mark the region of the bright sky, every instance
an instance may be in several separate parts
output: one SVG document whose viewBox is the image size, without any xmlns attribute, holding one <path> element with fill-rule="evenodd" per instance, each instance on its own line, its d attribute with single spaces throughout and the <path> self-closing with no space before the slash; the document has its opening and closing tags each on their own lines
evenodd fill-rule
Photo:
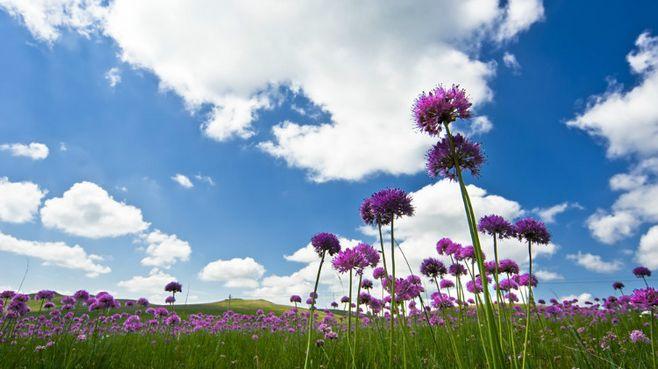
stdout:
<svg viewBox="0 0 658 369">
<path fill-rule="evenodd" d="M 629 270 L 639 263 L 658 270 L 658 16 L 658 3 L 648 0 L 632 2 L 509 0 L 452 0 L 351 2 L 290 1 L 266 3 L 254 1 L 0 0 L 0 200 L 0 289 L 16 289 L 30 260 L 24 290 L 108 290 L 122 297 L 162 298 L 164 284 L 175 278 L 183 283 L 190 301 L 213 301 L 232 295 L 286 302 L 291 293 L 305 295 L 311 290 L 318 262 L 307 247 L 311 235 L 324 230 L 342 236 L 344 247 L 358 241 L 375 242 L 372 230 L 363 227 L 357 210 L 361 200 L 380 188 L 396 186 L 412 193 L 418 214 L 399 223 L 398 238 L 413 266 L 434 253 L 435 241 L 446 236 L 469 243 L 456 184 L 432 180 L 423 172 L 424 154 L 433 141 L 414 130 L 409 109 L 416 95 L 441 83 L 463 85 L 474 103 L 475 118 L 458 126 L 482 144 L 487 160 L 479 178 L 467 178 L 478 217 L 494 212 L 511 219 L 529 215 L 543 219 L 553 234 L 553 244 L 535 250 L 541 297 L 609 294 L 614 279 L 638 287 Z M 324 303 L 343 295 L 344 283 L 327 269 L 319 291 Z M 527 265 L 526 248 L 514 241 L 502 244 L 503 254 Z"/>
</svg>

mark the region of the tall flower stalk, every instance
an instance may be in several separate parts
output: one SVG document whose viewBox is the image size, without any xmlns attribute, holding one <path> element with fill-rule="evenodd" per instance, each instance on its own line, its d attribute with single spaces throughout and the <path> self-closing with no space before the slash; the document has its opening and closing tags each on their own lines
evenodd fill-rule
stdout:
<svg viewBox="0 0 658 369">
<path fill-rule="evenodd" d="M 319 233 L 311 238 L 311 244 L 320 257 L 320 261 L 313 291 L 311 294 L 311 304 L 309 314 L 307 332 L 307 344 L 305 356 L 304 369 L 308 369 L 312 336 L 314 328 L 314 322 L 315 306 L 317 299 L 317 291 L 322 268 L 326 254 L 332 256 L 340 251 L 340 243 L 337 237 L 330 233 Z"/>
</svg>

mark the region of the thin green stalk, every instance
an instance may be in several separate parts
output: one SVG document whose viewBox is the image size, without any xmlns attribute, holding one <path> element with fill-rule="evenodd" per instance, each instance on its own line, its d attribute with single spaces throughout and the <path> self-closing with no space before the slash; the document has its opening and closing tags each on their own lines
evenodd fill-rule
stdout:
<svg viewBox="0 0 658 369">
<path fill-rule="evenodd" d="M 353 352 L 350 338 L 351 334 L 352 318 L 351 320 L 352 306 L 352 296 L 353 272 L 350 268 L 349 277 L 349 288 L 348 317 L 347 341 L 352 361 L 352 367 L 354 368 L 356 367 L 355 362 L 355 357 Z"/>
<path fill-rule="evenodd" d="M 395 260 L 394 237 L 394 215 L 391 218 L 391 260 L 392 276 L 389 283 L 390 283 L 391 306 L 390 313 L 390 327 L 389 350 L 389 369 L 393 368 L 394 345 L 395 331 L 396 298 L 395 293 L 396 277 Z"/>
<path fill-rule="evenodd" d="M 532 244 L 531 241 L 528 241 L 529 265 L 528 293 L 528 300 L 526 303 L 526 322 L 524 340 L 523 348 L 522 369 L 525 369 L 527 356 L 530 324 L 530 318 L 531 306 L 534 302 L 533 294 L 532 289 L 532 253 L 531 249 Z"/>
<path fill-rule="evenodd" d="M 309 315 L 308 324 L 308 335 L 306 352 L 305 356 L 304 369 L 308 368 L 311 343 L 313 328 L 314 314 L 316 298 L 318 285 L 320 277 L 322 267 L 325 257 L 326 251 L 322 251 L 321 260 L 319 266 L 314 287 Z"/>
</svg>

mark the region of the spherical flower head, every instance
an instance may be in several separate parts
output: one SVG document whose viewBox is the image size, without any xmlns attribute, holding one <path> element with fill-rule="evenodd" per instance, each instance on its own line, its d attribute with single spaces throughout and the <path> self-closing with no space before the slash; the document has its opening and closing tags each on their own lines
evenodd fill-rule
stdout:
<svg viewBox="0 0 658 369">
<path fill-rule="evenodd" d="M 460 134 L 456 134 L 452 139 L 454 147 L 454 155 L 452 150 L 449 137 L 444 137 L 429 150 L 426 156 L 426 165 L 427 171 L 430 177 L 438 177 L 439 175 L 453 180 L 457 180 L 457 173 L 455 167 L 455 159 L 462 170 L 469 170 L 473 176 L 479 175 L 481 165 L 484 163 L 484 158 L 479 143 L 473 143 Z"/>
<path fill-rule="evenodd" d="M 423 92 L 416 100 L 412 109 L 416 125 L 420 130 L 433 136 L 437 135 L 441 132 L 443 124 L 448 124 L 459 118 L 465 119 L 471 116 L 470 111 L 471 104 L 467 97 L 464 89 L 460 89 L 458 85 L 453 85 L 451 88 L 447 89 L 440 85 L 427 93 Z"/>
<path fill-rule="evenodd" d="M 496 286 L 498 290 L 505 291 L 509 291 L 512 289 L 518 289 L 519 285 L 515 280 L 510 278 L 506 278 L 499 281 L 498 285 Z"/>
<path fill-rule="evenodd" d="M 637 278 L 641 278 L 650 277 L 652 274 L 650 270 L 646 267 L 642 266 L 639 266 L 633 269 L 633 273 Z"/>
<path fill-rule="evenodd" d="M 377 266 L 380 260 L 380 256 L 378 252 L 371 245 L 364 243 L 360 243 L 354 248 L 357 252 L 361 253 L 366 263 L 364 267 L 371 267 L 373 268 Z"/>
<path fill-rule="evenodd" d="M 429 257 L 423 260 L 420 267 L 420 273 L 430 278 L 436 278 L 444 275 L 447 273 L 447 269 L 443 263 L 437 259 Z"/>
<path fill-rule="evenodd" d="M 499 272 L 501 273 L 514 274 L 518 274 L 520 270 L 519 266 L 518 265 L 514 260 L 508 259 L 503 259 L 499 261 Z"/>
<path fill-rule="evenodd" d="M 377 192 L 371 196 L 371 205 L 376 218 L 381 225 L 390 224 L 391 220 L 396 217 L 411 216 L 414 214 L 414 209 L 411 197 L 403 190 L 396 188 L 389 188 Z"/>
<path fill-rule="evenodd" d="M 630 332 L 629 337 L 632 343 L 650 343 L 651 341 L 642 331 L 638 330 L 634 330 Z"/>
<path fill-rule="evenodd" d="M 0 298 L 5 299 L 9 299 L 13 298 L 16 294 L 17 293 L 11 290 L 5 290 L 0 293 Z"/>
<path fill-rule="evenodd" d="M 472 293 L 474 294 L 483 292 L 482 282 L 480 278 L 476 278 L 475 280 L 471 280 L 467 281 L 466 286 L 467 290 Z"/>
<path fill-rule="evenodd" d="M 484 264 L 485 269 L 487 273 L 494 274 L 496 271 L 496 264 L 494 260 L 489 260 L 491 261 L 485 261 Z"/>
<path fill-rule="evenodd" d="M 489 235 L 494 236 L 494 235 L 500 239 L 515 237 L 515 230 L 513 225 L 501 216 L 497 215 L 488 215 L 481 218 L 479 222 L 478 227 L 479 231 L 485 233 Z"/>
<path fill-rule="evenodd" d="M 376 224 L 377 219 L 372 205 L 372 198 L 370 197 L 364 200 L 360 206 L 360 213 L 361 217 L 365 224 L 371 225 Z"/>
<path fill-rule="evenodd" d="M 648 309 L 654 306 L 658 306 L 658 292 L 653 288 L 646 288 L 642 289 L 638 289 L 634 290 L 630 298 L 630 301 L 632 304 L 644 309 Z"/>
<path fill-rule="evenodd" d="M 538 282 L 536 277 L 527 273 L 523 274 L 518 276 L 518 284 L 522 286 L 529 286 L 536 287 Z"/>
<path fill-rule="evenodd" d="M 420 277 L 414 275 L 410 275 L 403 279 L 398 279 L 396 282 L 396 300 L 412 300 L 418 297 L 424 291 Z"/>
<path fill-rule="evenodd" d="M 509 301 L 512 302 L 517 302 L 519 301 L 518 297 L 515 293 L 511 292 L 508 293 L 503 296 Z"/>
<path fill-rule="evenodd" d="M 42 291 L 38 291 L 35 296 L 35 299 L 40 300 L 51 300 L 53 299 L 55 295 L 55 291 L 47 290 L 40 290 Z"/>
<path fill-rule="evenodd" d="M 90 296 L 89 292 L 85 290 L 79 290 L 74 293 L 74 295 L 75 299 L 79 301 L 86 301 Z"/>
<path fill-rule="evenodd" d="M 168 283 L 167 283 L 164 289 L 165 291 L 174 293 L 178 293 L 182 292 L 182 286 L 179 282 L 173 281 Z"/>
<path fill-rule="evenodd" d="M 618 281 L 617 281 L 612 284 L 613 289 L 618 290 L 622 290 L 625 286 L 622 282 Z"/>
<path fill-rule="evenodd" d="M 301 296 L 297 295 L 292 295 L 290 298 L 290 302 L 293 303 L 301 303 L 302 301 Z"/>
<path fill-rule="evenodd" d="M 362 289 L 369 290 L 373 288 L 373 283 L 371 280 L 367 279 L 363 279 L 361 283 L 361 287 Z"/>
<path fill-rule="evenodd" d="M 338 308 L 339 304 L 337 302 L 333 301 L 334 302 L 330 302 L 332 303 L 330 304 L 332 308 Z"/>
<path fill-rule="evenodd" d="M 432 301 L 432 306 L 435 308 L 439 309 L 443 309 L 450 308 L 454 306 L 454 300 L 449 295 L 441 293 L 436 292 L 434 293 L 433 293 L 431 297 Z"/>
<path fill-rule="evenodd" d="M 454 276 L 463 275 L 465 275 L 467 272 L 466 268 L 461 264 L 457 263 L 453 263 L 455 264 L 451 264 L 449 268 L 449 273 Z"/>
<path fill-rule="evenodd" d="M 473 261 L 477 260 L 476 257 L 475 248 L 472 246 L 467 246 L 465 247 L 461 247 L 455 255 L 455 259 L 458 260 L 466 260 Z M 482 255 L 482 258 L 484 258 L 484 255 Z"/>
<path fill-rule="evenodd" d="M 174 296 L 167 296 L 165 299 L 165 303 L 169 304 L 173 304 L 176 301 Z"/>
<path fill-rule="evenodd" d="M 339 252 L 340 250 L 340 243 L 337 237 L 330 233 L 323 232 L 317 234 L 312 237 L 311 242 L 312 245 L 319 256 L 322 256 L 325 252 L 331 256 Z"/>
<path fill-rule="evenodd" d="M 373 269 L 373 278 L 376 279 L 381 279 L 385 277 L 386 277 L 385 269 L 382 267 L 378 267 Z"/>
<path fill-rule="evenodd" d="M 517 236 L 520 240 L 524 240 L 536 244 L 549 244 L 551 236 L 544 223 L 531 218 L 525 218 L 516 222 L 514 226 Z"/>
<path fill-rule="evenodd" d="M 454 242 L 448 238 L 443 238 L 437 242 L 436 248 L 439 255 L 458 255 L 462 247 L 460 244 Z"/>
<path fill-rule="evenodd" d="M 370 300 L 372 297 L 369 293 L 365 292 L 361 292 L 358 297 L 358 302 L 361 304 L 367 304 L 371 301 Z"/>
<path fill-rule="evenodd" d="M 349 303 L 350 301 L 349 297 L 347 296 L 342 296 L 340 300 L 342 304 L 343 303 Z"/>
<path fill-rule="evenodd" d="M 141 306 L 146 307 L 150 304 L 149 303 L 148 299 L 142 297 L 137 300 L 137 304 Z"/>
<path fill-rule="evenodd" d="M 172 314 L 166 318 L 165 323 L 166 325 L 171 326 L 179 324 L 181 322 L 181 318 L 176 314 L 174 313 Z"/>
<path fill-rule="evenodd" d="M 441 289 L 453 288 L 455 285 L 453 281 L 446 279 L 442 279 L 439 284 Z"/>
<path fill-rule="evenodd" d="M 359 252 L 354 248 L 346 248 L 337 254 L 332 261 L 332 265 L 337 271 L 341 273 L 345 273 L 354 270 L 361 271 L 368 264 L 363 254 Z"/>
</svg>

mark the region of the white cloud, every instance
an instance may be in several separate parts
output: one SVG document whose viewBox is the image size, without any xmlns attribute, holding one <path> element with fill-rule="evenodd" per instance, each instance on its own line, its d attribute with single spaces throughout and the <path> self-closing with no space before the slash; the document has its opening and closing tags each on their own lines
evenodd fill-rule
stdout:
<svg viewBox="0 0 658 369">
<path fill-rule="evenodd" d="M 503 56 L 503 61 L 504 65 L 515 73 L 519 73 L 521 69 L 521 66 L 518 61 L 515 55 L 511 53 L 507 52 L 505 52 Z"/>
<path fill-rule="evenodd" d="M 608 213 L 601 209 L 598 209 L 596 213 L 592 214 L 587 220 L 587 224 L 590 231 L 594 237 L 603 243 L 612 244 L 628 236 L 632 235 L 637 226 L 639 226 L 640 222 L 632 213 L 626 212 L 620 212 Z"/>
<path fill-rule="evenodd" d="M 575 262 L 586 269 L 593 272 L 602 273 L 612 273 L 620 270 L 623 265 L 621 261 L 617 260 L 611 261 L 604 261 L 600 255 L 596 255 L 589 253 L 583 253 L 579 251 L 577 254 L 568 254 L 566 258 Z"/>
<path fill-rule="evenodd" d="M 154 303 L 163 304 L 165 296 L 169 295 L 169 293 L 164 291 L 165 284 L 177 279 L 173 276 L 156 268 L 151 270 L 147 276 L 135 276 L 129 279 L 120 281 L 118 282 L 118 286 L 129 292 L 129 297 L 134 298 L 143 297 L 147 297 Z M 185 289 L 188 286 L 184 286 Z"/>
<path fill-rule="evenodd" d="M 121 82 L 122 78 L 121 77 L 120 70 L 116 67 L 112 67 L 106 72 L 105 77 L 111 87 L 114 87 Z"/>
<path fill-rule="evenodd" d="M 42 160 L 48 157 L 49 153 L 49 148 L 45 144 L 33 142 L 28 144 L 17 143 L 9 144 L 4 144 L 0 145 L 0 151 L 5 151 L 9 152 L 12 156 L 17 157 L 25 157 L 29 158 L 33 160 Z"/>
<path fill-rule="evenodd" d="M 184 188 L 188 189 L 194 187 L 194 186 L 190 179 L 186 176 L 182 174 L 178 173 L 170 178 L 172 179 L 172 180 Z"/>
<path fill-rule="evenodd" d="M 647 180 L 647 175 L 636 175 L 624 173 L 619 173 L 610 178 L 609 183 L 610 189 L 620 191 L 627 190 L 631 190 L 641 186 L 645 184 Z"/>
<path fill-rule="evenodd" d="M 18 239 L 4 233 L 0 233 L 0 251 L 8 252 L 35 258 L 40 259 L 44 265 L 53 265 L 70 269 L 82 270 L 90 277 L 95 277 L 101 274 L 109 273 L 111 269 L 98 263 L 103 260 L 99 255 L 87 254 L 83 248 L 78 245 L 70 246 L 62 242 L 44 242 L 24 240 Z"/>
<path fill-rule="evenodd" d="M 49 228 L 55 228 L 74 235 L 92 238 L 115 237 L 139 232 L 148 228 L 149 224 L 143 220 L 141 210 L 137 208 L 115 200 L 102 188 L 96 184 L 89 182 L 80 182 L 75 184 L 60 197 L 47 200 L 40 211 L 42 223 Z"/>
<path fill-rule="evenodd" d="M 473 118 L 469 125 L 469 129 L 467 134 L 472 135 L 484 134 L 492 130 L 493 124 L 487 116 L 478 116 Z"/>
<path fill-rule="evenodd" d="M 179 261 L 188 261 L 192 250 L 188 242 L 180 239 L 175 234 L 165 234 L 158 230 L 145 234 L 140 235 L 140 241 L 147 245 L 145 251 L 147 256 L 140 261 L 142 265 L 166 268 L 170 268 L 174 264 Z"/>
<path fill-rule="evenodd" d="M 264 4 L 258 2 L 197 0 L 178 2 L 115 0 L 99 10 L 95 1 L 60 0 L 46 7 L 43 0 L 29 7 L 18 0 L 2 0 L 3 7 L 16 16 L 20 16 L 37 38 L 54 41 L 60 28 L 70 28 L 86 34 L 95 27 L 102 27 L 102 33 L 116 42 L 123 62 L 151 71 L 160 79 L 162 88 L 178 92 L 192 112 L 198 112 L 203 105 L 211 109 L 201 128 L 206 136 L 216 140 L 253 137 L 256 130 L 254 124 L 260 110 L 273 108 L 276 92 L 282 85 L 304 95 L 332 117 L 316 127 L 305 121 L 281 123 L 273 128 L 273 139 L 259 143 L 264 151 L 294 167 L 305 169 L 316 182 L 339 179 L 357 180 L 374 173 L 409 174 L 423 170 L 422 156 L 432 140 L 412 130 L 409 111 L 410 105 L 418 93 L 438 82 L 459 83 L 467 88 L 477 108 L 493 98 L 487 82 L 494 76 L 495 65 L 473 58 L 483 38 L 504 41 L 527 29 L 544 15 L 541 0 L 511 0 L 502 6 L 498 0 L 426 0 L 414 3 L 386 2 L 369 3 L 306 1 Z M 60 19 L 72 5 L 77 3 L 75 19 Z"/>
<path fill-rule="evenodd" d="M 640 244 L 635 257 L 636 261 L 651 269 L 658 269 L 658 225 L 657 225 L 650 228 L 647 233 L 642 236 L 640 240 Z"/>
<path fill-rule="evenodd" d="M 38 209 L 41 203 L 42 198 L 46 195 L 47 191 L 40 189 L 39 186 L 31 182 L 10 182 L 7 177 L 0 177 L 0 221 L 14 223 L 24 223 L 32 220 Z"/>
<path fill-rule="evenodd" d="M 546 223 L 554 223 L 556 216 L 563 213 L 569 209 L 572 208 L 582 209 L 582 206 L 576 203 L 563 202 L 547 208 L 535 208 L 531 211 L 536 214 Z"/>
<path fill-rule="evenodd" d="M 219 259 L 209 263 L 199 272 L 199 278 L 204 281 L 215 281 L 224 282 L 225 287 L 240 288 L 254 288 L 258 287 L 258 280 L 262 277 L 265 272 L 265 268 L 251 257 L 244 258 L 235 258 L 228 260 Z"/>
<path fill-rule="evenodd" d="M 538 270 L 535 272 L 534 270 L 533 272 L 537 277 L 540 281 L 549 281 L 564 280 L 564 276 L 558 273 L 550 271 L 544 270 Z"/>
<path fill-rule="evenodd" d="M 199 174 L 198 174 L 194 176 L 196 180 L 201 182 L 205 182 L 209 185 L 211 186 L 215 186 L 216 184 L 213 178 L 210 176 Z"/>
<path fill-rule="evenodd" d="M 561 297 L 559 300 L 561 302 L 567 300 L 572 300 L 576 299 L 578 300 L 577 305 L 583 306 L 586 305 L 585 302 L 593 302 L 593 295 L 589 293 L 582 293 L 578 295 L 573 294 Z"/>
</svg>

